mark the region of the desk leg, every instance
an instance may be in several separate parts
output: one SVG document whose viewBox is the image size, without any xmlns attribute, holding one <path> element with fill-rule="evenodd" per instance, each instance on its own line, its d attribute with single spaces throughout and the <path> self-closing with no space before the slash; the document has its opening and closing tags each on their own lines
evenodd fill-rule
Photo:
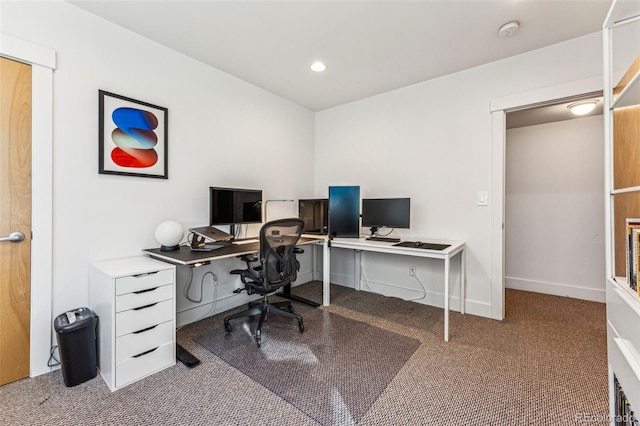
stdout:
<svg viewBox="0 0 640 426">
<path fill-rule="evenodd" d="M 323 249 L 323 306 L 330 306 L 330 253 L 329 244 L 327 240 L 325 240 L 322 245 Z"/>
<path fill-rule="evenodd" d="M 311 253 L 312 261 L 312 278 L 314 281 L 317 280 L 317 268 L 316 249 L 317 245 L 313 244 L 312 247 L 312 255 Z"/>
<path fill-rule="evenodd" d="M 445 264 L 444 277 L 445 283 L 444 306 L 444 340 L 447 341 L 449 340 L 449 298 L 450 276 L 450 258 L 446 257 L 444 260 Z"/>
<path fill-rule="evenodd" d="M 463 248 L 461 252 L 461 288 L 460 303 L 461 313 L 464 314 L 465 312 L 465 307 L 466 273 L 466 250 Z"/>
<path fill-rule="evenodd" d="M 361 290 L 361 284 L 362 258 L 362 250 L 354 250 L 354 288 L 357 292 Z"/>
<path fill-rule="evenodd" d="M 291 292 L 292 285 L 289 284 L 281 288 L 282 290 L 278 295 L 284 298 L 314 307 L 318 307 L 322 305 L 311 300 L 294 295 Z M 311 254 L 312 258 L 312 279 L 316 280 L 315 279 L 316 275 L 315 267 L 316 263 L 315 258 L 315 249 L 313 249 Z"/>
</svg>

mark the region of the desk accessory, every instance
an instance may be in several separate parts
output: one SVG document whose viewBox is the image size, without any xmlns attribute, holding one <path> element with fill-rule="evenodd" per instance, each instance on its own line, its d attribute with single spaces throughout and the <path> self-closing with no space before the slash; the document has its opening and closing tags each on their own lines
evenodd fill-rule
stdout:
<svg viewBox="0 0 640 426">
<path fill-rule="evenodd" d="M 155 231 L 155 239 L 161 246 L 161 251 L 174 251 L 179 249 L 179 244 L 184 235 L 184 229 L 181 224 L 175 221 L 169 220 L 158 225 Z"/>
<path fill-rule="evenodd" d="M 433 250 L 443 250 L 451 246 L 449 244 L 445 244 L 429 243 L 417 241 L 405 241 L 392 245 L 394 246 L 411 248 L 415 248 Z"/>
</svg>

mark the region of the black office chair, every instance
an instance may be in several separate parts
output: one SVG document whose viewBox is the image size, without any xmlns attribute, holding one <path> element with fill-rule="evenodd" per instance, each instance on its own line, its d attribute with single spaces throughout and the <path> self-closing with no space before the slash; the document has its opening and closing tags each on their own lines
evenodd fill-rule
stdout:
<svg viewBox="0 0 640 426">
<path fill-rule="evenodd" d="M 295 218 L 270 221 L 260 228 L 260 246 L 259 257 L 242 256 L 241 259 L 247 263 L 247 270 L 232 270 L 231 274 L 239 274 L 244 288 L 236 289 L 235 294 L 245 290 L 249 295 L 257 293 L 263 296 L 262 302 L 249 302 L 249 309 L 229 316 L 224 319 L 224 325 L 227 332 L 231 332 L 230 320 L 245 317 L 254 316 L 260 314 L 260 319 L 255 334 L 257 346 L 261 347 L 261 331 L 263 323 L 267 321 L 270 315 L 274 314 L 297 320 L 299 331 L 304 332 L 303 318 L 293 313 L 293 307 L 290 301 L 269 303 L 267 296 L 295 280 L 299 269 L 299 263 L 296 258 L 296 253 L 304 252 L 296 246 L 302 232 L 304 224 L 303 220 Z M 287 311 L 279 308 L 287 307 Z"/>
</svg>

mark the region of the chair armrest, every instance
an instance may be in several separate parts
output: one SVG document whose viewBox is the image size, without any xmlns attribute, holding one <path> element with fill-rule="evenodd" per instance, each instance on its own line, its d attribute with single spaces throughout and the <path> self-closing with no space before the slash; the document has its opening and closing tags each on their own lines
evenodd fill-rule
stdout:
<svg viewBox="0 0 640 426">
<path fill-rule="evenodd" d="M 239 256 L 239 260 L 240 259 L 247 263 L 254 263 L 259 261 L 258 257 L 255 255 L 242 255 L 244 256 Z"/>
<path fill-rule="evenodd" d="M 293 251 L 293 252 L 297 254 L 304 253 L 304 250 L 302 248 L 296 247 L 295 247 Z"/>
</svg>

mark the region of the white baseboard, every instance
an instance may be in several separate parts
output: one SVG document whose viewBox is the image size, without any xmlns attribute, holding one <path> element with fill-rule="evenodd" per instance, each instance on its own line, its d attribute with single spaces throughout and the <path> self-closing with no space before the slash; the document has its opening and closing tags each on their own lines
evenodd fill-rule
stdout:
<svg viewBox="0 0 640 426">
<path fill-rule="evenodd" d="M 505 277 L 505 288 L 527 291 L 586 300 L 591 301 L 605 303 L 605 288 L 599 289 L 577 286 L 566 284 L 540 281 L 510 277 Z"/>
</svg>

